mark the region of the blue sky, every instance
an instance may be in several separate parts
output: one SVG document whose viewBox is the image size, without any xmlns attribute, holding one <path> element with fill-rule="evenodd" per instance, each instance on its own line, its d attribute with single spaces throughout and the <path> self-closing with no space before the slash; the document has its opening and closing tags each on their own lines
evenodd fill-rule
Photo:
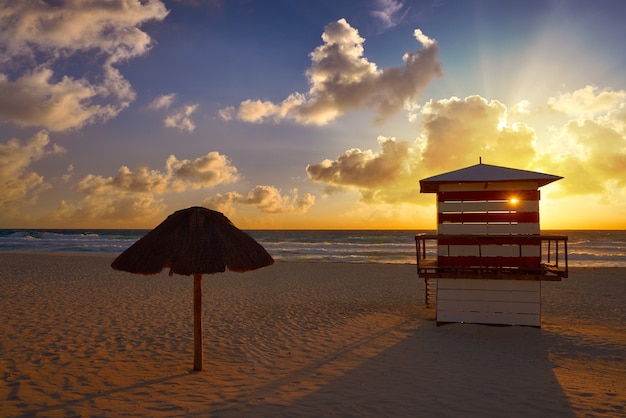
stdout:
<svg viewBox="0 0 626 418">
<path fill-rule="evenodd" d="M 172 211 L 198 204 L 225 212 L 241 228 L 435 228 L 434 196 L 419 193 L 419 179 L 478 163 L 479 156 L 486 163 L 561 175 L 564 179 L 542 189 L 542 226 L 546 228 L 626 228 L 626 53 L 624 49 L 626 2 L 614 1 L 324 1 L 75 1 L 4 1 L 0 10 L 0 227 L 152 228 Z"/>
</svg>

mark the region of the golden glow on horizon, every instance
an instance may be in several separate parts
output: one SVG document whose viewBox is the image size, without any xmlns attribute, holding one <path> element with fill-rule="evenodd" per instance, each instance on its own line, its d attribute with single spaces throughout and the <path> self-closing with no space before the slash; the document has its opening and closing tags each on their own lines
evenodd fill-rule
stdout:
<svg viewBox="0 0 626 418">
<path fill-rule="evenodd" d="M 260 214 L 252 208 L 239 209 L 233 213 L 225 213 L 229 218 L 240 229 L 307 230 L 431 230 L 437 229 L 436 206 L 434 202 L 427 205 L 386 205 L 378 206 L 358 205 L 350 210 L 345 211 L 339 206 L 330 210 L 316 208 L 308 213 L 300 215 L 284 216 L 269 214 Z M 622 204 L 597 203 L 585 196 L 552 198 L 546 193 L 540 201 L 540 225 L 542 230 L 626 230 L 626 206 Z M 147 218 L 140 222 L 130 219 L 123 222 L 112 222 L 107 220 L 83 222 L 69 222 L 61 224 L 34 223 L 27 225 L 2 225 L 2 228 L 31 228 L 126 229 L 152 229 L 165 219 L 170 213 L 184 207 L 176 207 L 165 213 L 151 218 Z"/>
</svg>

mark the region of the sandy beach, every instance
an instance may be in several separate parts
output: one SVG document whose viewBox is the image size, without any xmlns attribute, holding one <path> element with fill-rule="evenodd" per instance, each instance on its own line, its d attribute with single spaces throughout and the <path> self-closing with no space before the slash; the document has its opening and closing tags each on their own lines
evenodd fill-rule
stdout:
<svg viewBox="0 0 626 418">
<path fill-rule="evenodd" d="M 571 268 L 569 279 L 542 284 L 542 328 L 455 324 L 436 327 L 433 310 L 423 306 L 423 284 L 412 265 L 328 263 L 277 263 L 270 267 L 242 274 L 229 272 L 203 277 L 204 371 L 192 374 L 193 350 L 192 315 L 193 278 L 182 276 L 141 276 L 112 270 L 109 266 L 114 257 L 0 253 L 0 416 L 88 416 L 162 416 L 411 417 L 626 417 L 626 268 Z"/>
</svg>

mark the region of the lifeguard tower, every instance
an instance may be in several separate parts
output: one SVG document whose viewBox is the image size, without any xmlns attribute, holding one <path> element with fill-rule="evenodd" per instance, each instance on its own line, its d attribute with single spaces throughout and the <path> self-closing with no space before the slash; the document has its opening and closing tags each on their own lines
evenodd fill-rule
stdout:
<svg viewBox="0 0 626 418">
<path fill-rule="evenodd" d="M 437 325 L 451 322 L 541 326 L 541 281 L 559 281 L 568 275 L 566 236 L 540 235 L 539 213 L 540 187 L 563 178 L 553 175 L 486 164 L 479 164 L 420 180 L 420 193 L 437 193 L 437 234 L 420 234 L 416 236 L 417 264 L 418 276 L 425 279 L 425 304 L 436 309 Z"/>
</svg>

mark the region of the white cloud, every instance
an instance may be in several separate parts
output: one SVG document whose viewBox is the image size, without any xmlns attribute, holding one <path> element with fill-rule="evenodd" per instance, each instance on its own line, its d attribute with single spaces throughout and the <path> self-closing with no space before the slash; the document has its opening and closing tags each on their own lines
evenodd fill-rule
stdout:
<svg viewBox="0 0 626 418">
<path fill-rule="evenodd" d="M 71 221 L 71 225 L 104 220 L 117 223 L 122 226 L 136 225 L 137 222 L 145 222 L 158 216 L 165 210 L 166 206 L 161 199 L 150 193 L 136 193 L 132 194 L 120 194 L 88 195 L 76 203 L 68 203 L 65 199 L 61 201 L 54 212 L 49 216 L 50 220 L 57 222 Z"/>
<path fill-rule="evenodd" d="M 214 151 L 207 154 L 194 160 L 178 160 L 175 156 L 171 155 L 167 160 L 166 165 L 166 170 L 171 184 L 171 188 L 176 191 L 182 191 L 191 189 L 196 190 L 203 188 L 213 187 L 219 184 L 230 183 L 240 180 L 236 169 L 227 157 Z"/>
<path fill-rule="evenodd" d="M 242 102 L 237 113 L 237 117 L 242 120 L 248 122 L 263 122 L 265 119 L 270 118 L 277 123 L 282 119 L 296 116 L 291 116 L 292 112 L 297 111 L 298 107 L 303 105 L 307 102 L 305 96 L 299 93 L 293 93 L 280 103 L 276 104 L 268 101 L 254 100 L 249 99 Z M 335 115 L 319 115 L 322 120 L 327 117 L 335 118 Z M 226 108 L 223 113 L 224 115 L 231 114 L 228 110 L 233 108 Z M 224 120 L 228 118 L 223 116 Z"/>
<path fill-rule="evenodd" d="M 529 112 L 519 110 L 528 107 L 528 103 L 516 104 L 511 107 L 517 122 L 509 123 L 509 109 L 499 101 L 489 101 L 479 96 L 431 100 L 421 107 L 421 127 L 417 140 L 413 142 L 398 141 L 393 138 L 379 138 L 380 152 L 351 148 L 333 160 L 328 159 L 306 167 L 310 181 L 324 184 L 328 193 L 347 189 L 359 191 L 361 202 L 378 204 L 419 203 L 419 179 L 478 163 L 480 156 L 485 163 L 539 171 L 564 176 L 551 196 L 582 195 L 596 195 L 601 202 L 609 202 L 611 190 L 626 190 L 626 98 L 615 104 L 616 97 L 621 97 L 621 91 L 605 91 L 611 106 L 590 101 L 586 108 L 596 109 L 594 114 L 581 114 L 552 130 L 551 136 L 542 141 L 542 147 L 538 149 L 535 130 L 520 119 Z M 596 113 L 601 109 L 611 109 L 603 114 Z M 568 94 L 564 97 L 576 97 L 576 94 Z"/>
<path fill-rule="evenodd" d="M 53 131 L 61 131 L 72 128 L 79 127 L 97 120 L 107 120 L 117 115 L 135 97 L 131 94 L 122 101 L 111 105 L 104 105 L 96 104 L 94 100 L 101 94 L 100 88 L 83 79 L 75 80 L 69 77 L 64 77 L 58 82 L 51 82 L 52 70 L 41 67 L 18 78 L 14 81 L 9 81 L 6 75 L 0 73 L 0 118 L 24 126 L 44 126 Z"/>
<path fill-rule="evenodd" d="M 307 173 L 311 181 L 326 184 L 326 192 L 348 189 L 358 190 L 362 201 L 372 203 L 392 203 L 415 202 L 419 200 L 419 180 L 438 171 L 450 170 L 477 163 L 479 158 L 502 165 L 529 165 L 535 157 L 534 145 L 535 132 L 523 123 L 506 124 L 507 109 L 502 103 L 495 101 L 490 102 L 478 96 L 472 96 L 463 100 L 456 98 L 429 101 L 421 108 L 422 120 L 422 133 L 415 142 L 401 141 L 391 138 L 379 137 L 381 151 L 350 149 L 333 160 L 327 160 L 307 166 Z"/>
<path fill-rule="evenodd" d="M 437 43 L 416 30 L 414 35 L 424 48 L 416 52 L 403 54 L 404 66 L 380 69 L 373 63 L 363 56 L 363 44 L 365 40 L 343 18 L 326 26 L 322 38 L 324 43 L 310 53 L 312 63 L 306 73 L 311 89 L 305 94 L 294 92 L 280 103 L 250 99 L 242 102 L 236 112 L 226 108 L 220 114 L 225 120 L 235 115 L 243 121 L 260 123 L 268 120 L 277 122 L 286 119 L 293 120 L 302 124 L 311 124 L 324 125 L 349 111 L 361 108 L 373 108 L 377 111 L 378 119 L 382 119 L 400 110 L 407 101 L 414 98 L 425 89 L 433 78 L 441 76 L 441 65 L 436 59 L 439 51 Z"/>
<path fill-rule="evenodd" d="M 70 219 L 74 222 L 97 219 L 115 220 L 130 223 L 134 221 L 143 221 L 160 213 L 165 207 L 162 197 L 167 194 L 214 187 L 220 184 L 230 183 L 238 180 L 237 170 L 227 157 L 216 152 L 210 152 L 194 160 L 180 159 L 171 154 L 166 161 L 164 169 L 160 170 L 143 167 L 132 170 L 124 166 L 120 167 L 116 175 L 108 177 L 92 174 L 83 177 L 72 189 L 83 197 L 77 202 L 62 201 L 53 217 L 57 221 Z"/>
<path fill-rule="evenodd" d="M 531 110 L 532 106 L 531 102 L 527 100 L 522 100 L 512 106 L 509 106 L 508 113 L 510 117 L 522 116 L 531 114 Z"/>
<path fill-rule="evenodd" d="M 426 48 L 432 47 L 436 44 L 435 40 L 430 38 L 423 33 L 420 29 L 415 29 L 414 32 L 414 37 Z"/>
<path fill-rule="evenodd" d="M 380 137 L 378 140 L 381 147 L 381 153 L 376 153 L 371 150 L 363 151 L 357 148 L 348 150 L 334 161 L 325 160 L 318 164 L 307 166 L 307 172 L 313 181 L 322 181 L 337 186 L 376 187 L 387 184 L 402 176 L 406 168 L 409 156 L 410 144 L 405 141 L 397 141 L 393 138 Z"/>
<path fill-rule="evenodd" d="M 104 177 L 99 175 L 89 174 L 79 181 L 73 188 L 75 192 L 87 195 L 109 195 L 125 193 L 138 193 L 147 192 L 157 194 L 163 194 L 167 190 L 168 182 L 168 177 L 166 173 L 156 170 L 150 170 L 146 167 L 140 167 L 133 172 L 127 166 L 121 166 L 116 175 L 111 177 Z"/>
<path fill-rule="evenodd" d="M 150 37 L 138 27 L 149 20 L 163 20 L 168 12 L 160 1 L 139 2 L 134 0 L 122 0 L 115 2 L 104 2 L 93 0 L 67 0 L 61 5 L 39 1 L 9 2 L 0 6 L 0 67 L 0 120 L 24 126 L 43 126 L 54 131 L 76 128 L 99 121 L 105 121 L 115 116 L 135 99 L 135 95 L 129 83 L 113 65 L 117 63 L 146 53 L 150 46 Z M 53 70 L 55 62 L 62 60 L 66 61 L 79 54 L 90 54 L 92 60 L 99 63 L 101 72 L 91 78 L 66 75 L 56 75 Z M 23 74 L 13 80 L 3 71 L 4 67 Z"/>
<path fill-rule="evenodd" d="M 178 129 L 182 131 L 193 132 L 196 127 L 190 116 L 196 111 L 200 104 L 192 104 L 190 105 L 186 105 L 174 110 L 168 115 L 167 115 L 163 121 L 165 126 Z M 176 93 L 170 93 L 172 94 L 162 95 L 154 99 L 148 106 L 149 108 L 154 110 L 165 109 L 170 109 L 176 98 Z"/>
<path fill-rule="evenodd" d="M 622 90 L 617 91 L 609 90 L 600 91 L 596 86 L 588 85 L 571 93 L 564 93 L 557 97 L 548 99 L 548 106 L 554 110 L 571 115 L 592 114 L 604 112 L 608 111 L 623 103 L 626 98 L 626 91 Z"/>
<path fill-rule="evenodd" d="M 179 109 L 164 119 L 164 123 L 166 127 L 176 128 L 182 131 L 193 132 L 196 127 L 194 123 L 191 118 L 191 116 L 199 106 L 198 104 L 194 104 L 185 106 Z"/>
<path fill-rule="evenodd" d="M 233 120 L 236 116 L 236 111 L 234 107 L 232 106 L 228 106 L 230 107 L 223 108 L 218 111 L 218 116 L 222 119 L 228 121 Z"/>
<path fill-rule="evenodd" d="M 553 128 L 551 146 L 543 153 L 539 162 L 542 166 L 565 177 L 559 184 L 559 189 L 562 195 L 584 195 L 591 194 L 602 195 L 606 203 L 611 200 L 611 190 L 626 188 L 626 114 L 626 91 L 622 90 L 599 89 L 590 85 L 570 93 L 565 93 L 556 98 L 549 99 L 549 106 L 553 109 L 571 115 L 574 119 L 568 121 L 562 126 Z"/>
<path fill-rule="evenodd" d="M 67 183 L 72 180 L 72 179 L 74 175 L 74 166 L 75 165 L 71 164 L 69 165 L 68 166 L 66 172 L 61 178 L 64 183 Z"/>
<path fill-rule="evenodd" d="M 569 121 L 558 132 L 566 137 L 579 152 L 563 155 L 546 154 L 542 156 L 541 163 L 546 169 L 553 170 L 566 179 L 560 183 L 561 190 L 568 195 L 579 194 L 607 194 L 612 187 L 626 188 L 626 127 L 622 119 L 621 123 L 617 118 L 619 113 L 612 113 L 599 120 L 586 119 Z"/>
<path fill-rule="evenodd" d="M 170 93 L 172 94 L 162 95 L 156 98 L 149 104 L 149 108 L 152 109 L 168 109 L 173 103 L 176 97 L 176 93 Z"/>
<path fill-rule="evenodd" d="M 401 1 L 391 0 L 377 0 L 376 3 L 379 9 L 369 12 L 381 23 L 383 31 L 398 25 L 403 20 L 407 14 L 408 10 L 403 11 L 404 5 Z"/>
<path fill-rule="evenodd" d="M 218 194 L 203 201 L 204 205 L 226 213 L 233 213 L 233 206 L 244 205 L 256 207 L 261 212 L 274 214 L 283 213 L 306 213 L 315 201 L 315 197 L 308 193 L 303 196 L 299 196 L 297 189 L 291 190 L 290 194 L 281 195 L 281 191 L 273 186 L 266 186 L 258 185 L 245 195 L 234 192 L 230 192 L 223 194 Z"/>
<path fill-rule="evenodd" d="M 414 202 L 419 192 L 420 159 L 418 144 L 405 141 L 398 141 L 394 138 L 379 137 L 378 141 L 381 147 L 381 151 L 377 152 L 355 148 L 348 150 L 333 161 L 325 160 L 317 164 L 308 165 L 306 170 L 310 180 L 314 182 L 326 184 L 326 192 L 331 193 L 346 189 L 354 189 L 360 192 L 362 201 L 370 203 L 391 203 Z"/>
<path fill-rule="evenodd" d="M 120 167 L 116 175 L 108 177 L 92 174 L 86 176 L 73 188 L 76 192 L 87 195 L 99 195 L 125 193 L 150 193 L 158 195 L 169 193 L 213 187 L 222 183 L 230 183 L 238 180 L 237 170 L 227 157 L 216 152 L 210 152 L 205 155 L 194 160 L 180 160 L 171 154 L 166 161 L 164 170 L 157 170 L 146 167 L 140 167 L 133 171 L 125 166 Z"/>
<path fill-rule="evenodd" d="M 535 156 L 533 145 L 535 138 L 534 131 L 520 122 L 510 126 L 506 124 L 506 108 L 502 103 L 495 101 L 490 102 L 478 96 L 472 96 L 462 100 L 454 97 L 437 101 L 431 100 L 421 107 L 422 121 L 422 133 L 415 142 L 401 141 L 391 138 L 379 137 L 381 151 L 353 149 L 347 151 L 334 160 L 327 160 L 307 166 L 307 174 L 312 181 L 325 184 L 328 192 L 346 189 L 359 190 L 362 202 L 382 204 L 419 203 L 419 180 L 427 176 L 477 163 L 480 156 L 499 165 L 511 165 L 530 164 Z"/>
<path fill-rule="evenodd" d="M 33 171 L 28 170 L 31 164 L 42 159 L 48 155 L 62 153 L 62 149 L 53 146 L 51 151 L 48 147 L 50 143 L 48 133 L 44 131 L 40 131 L 23 144 L 16 138 L 12 138 L 4 144 L 0 143 L 0 209 L 5 217 L 9 218 L 19 214 L 21 208 L 36 203 L 39 193 L 49 188 L 49 184 L 44 181 L 44 177 Z"/>
<path fill-rule="evenodd" d="M 431 169 L 445 169 L 476 164 L 481 156 L 486 163 L 490 161 L 498 165 L 511 166 L 522 168 L 529 165 L 535 157 L 534 143 L 536 138 L 535 131 L 523 123 L 507 125 L 508 111 L 504 104 L 496 100 L 489 101 L 479 96 L 470 96 L 462 100 L 455 97 L 439 100 L 430 100 L 422 108 L 423 119 L 422 123 L 423 135 L 426 139 L 422 155 L 425 166 Z"/>
<path fill-rule="evenodd" d="M 37 52 L 43 52 L 55 58 L 80 51 L 98 50 L 108 55 L 111 63 L 142 55 L 147 51 L 150 45 L 150 37 L 138 27 L 149 20 L 163 20 L 168 14 L 162 1 L 154 0 L 140 2 L 135 0 L 123 0 L 112 2 L 104 2 L 97 0 L 65 0 L 62 5 L 46 2 L 29 2 L 14 1 L 4 5 L 0 10 L 0 17 L 4 29 L 0 34 L 0 41 L 6 53 L 5 60 L 22 56 L 33 58 Z"/>
</svg>

